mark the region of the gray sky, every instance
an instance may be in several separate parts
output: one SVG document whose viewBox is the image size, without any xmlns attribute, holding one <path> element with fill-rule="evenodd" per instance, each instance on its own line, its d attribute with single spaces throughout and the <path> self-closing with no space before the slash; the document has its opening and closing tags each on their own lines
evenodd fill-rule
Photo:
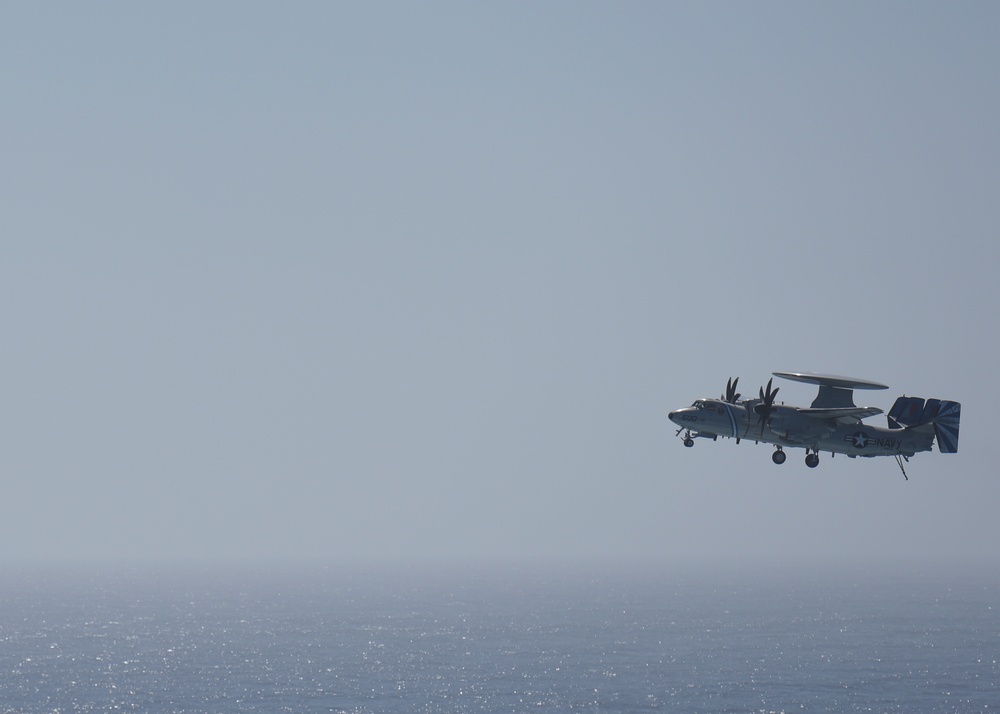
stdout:
<svg viewBox="0 0 1000 714">
<path fill-rule="evenodd" d="M 996 436 L 1000 159 L 1000 6 L 996 3 L 237 3 L 6 4 L 0 12 L 0 213 L 2 561 L 350 558 L 854 559 L 975 559 L 1000 565 Z M 665 414 L 740 377 L 744 393 L 755 392 L 774 370 L 833 372 L 886 382 L 891 392 L 858 392 L 858 402 L 888 408 L 899 393 L 959 400 L 964 411 L 959 455 L 919 455 L 905 483 L 891 459 L 825 458 L 813 472 L 796 451 L 782 468 L 771 464 L 769 447 L 723 441 L 683 448 Z M 808 404 L 814 388 L 785 381 L 780 398 Z"/>
</svg>

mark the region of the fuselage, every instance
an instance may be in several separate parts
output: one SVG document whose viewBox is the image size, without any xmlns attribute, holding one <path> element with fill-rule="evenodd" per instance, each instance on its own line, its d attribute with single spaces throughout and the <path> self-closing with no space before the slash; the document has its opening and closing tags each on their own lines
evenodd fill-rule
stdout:
<svg viewBox="0 0 1000 714">
<path fill-rule="evenodd" d="M 911 456 L 917 452 L 928 451 L 932 448 L 934 434 L 932 426 L 893 429 L 869 425 L 856 418 L 824 418 L 802 412 L 798 407 L 778 404 L 771 406 L 766 418 L 753 409 L 762 403 L 756 399 L 733 403 L 717 399 L 699 399 L 690 406 L 670 412 L 669 419 L 690 432 L 692 436 L 725 437 L 769 443 L 784 447 L 798 447 L 820 452 L 841 453 L 852 457 L 888 455 Z"/>
</svg>

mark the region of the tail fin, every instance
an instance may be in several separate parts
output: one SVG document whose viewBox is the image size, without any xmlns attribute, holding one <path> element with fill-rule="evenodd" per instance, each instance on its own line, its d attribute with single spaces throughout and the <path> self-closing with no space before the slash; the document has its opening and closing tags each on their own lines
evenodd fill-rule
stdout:
<svg viewBox="0 0 1000 714">
<path fill-rule="evenodd" d="M 938 446 L 940 453 L 957 453 L 958 449 L 960 418 L 961 405 L 957 402 L 949 401 L 942 401 L 934 417 L 934 428 Z"/>
<path fill-rule="evenodd" d="M 900 396 L 895 402 L 893 406 L 888 413 L 888 417 L 903 426 L 910 426 L 920 423 L 920 417 L 924 409 L 925 403 L 924 398 Z"/>
<path fill-rule="evenodd" d="M 961 404 L 957 402 L 935 399 L 924 400 L 920 397 L 898 397 L 888 414 L 890 425 L 896 424 L 908 427 L 932 424 L 940 453 L 956 453 L 958 449 Z"/>
</svg>

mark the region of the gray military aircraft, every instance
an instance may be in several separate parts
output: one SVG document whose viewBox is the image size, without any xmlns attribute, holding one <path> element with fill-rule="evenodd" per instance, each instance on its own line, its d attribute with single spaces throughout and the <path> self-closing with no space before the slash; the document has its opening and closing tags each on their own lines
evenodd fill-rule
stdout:
<svg viewBox="0 0 1000 714">
<path fill-rule="evenodd" d="M 774 376 L 820 386 L 818 394 L 808 408 L 775 403 L 778 387 L 772 388 L 772 378 L 759 390 L 759 397 L 741 400 L 736 390 L 738 378 L 729 380 L 725 394 L 718 399 L 698 399 L 691 406 L 670 412 L 669 419 L 680 426 L 676 435 L 683 433 L 684 446 L 693 447 L 695 437 L 715 440 L 720 436 L 775 444 L 772 461 L 780 465 L 787 459 L 783 447 L 799 447 L 806 449 L 805 464 L 812 469 L 818 465 L 820 451 L 856 457 L 893 456 L 906 478 L 904 463 L 917 452 L 930 451 L 935 440 L 941 453 L 957 453 L 961 404 L 953 401 L 902 396 L 897 399 L 887 415 L 888 427 L 878 427 L 866 424 L 861 420 L 884 412 L 876 407 L 857 407 L 853 401 L 853 389 L 875 390 L 888 389 L 886 385 L 877 382 L 832 375 L 794 372 L 773 372 Z"/>
</svg>

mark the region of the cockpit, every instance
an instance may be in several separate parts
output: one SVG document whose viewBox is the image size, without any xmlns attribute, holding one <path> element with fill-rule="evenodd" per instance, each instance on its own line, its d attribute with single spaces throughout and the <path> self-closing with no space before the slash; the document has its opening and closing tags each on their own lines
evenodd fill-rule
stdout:
<svg viewBox="0 0 1000 714">
<path fill-rule="evenodd" d="M 668 416 L 670 420 L 684 427 L 691 428 L 696 425 L 700 428 L 708 429 L 710 433 L 713 428 L 721 423 L 728 424 L 725 420 L 725 403 L 717 399 L 701 398 L 693 402 L 691 406 L 671 412 Z"/>
<path fill-rule="evenodd" d="M 696 410 L 711 412 L 719 414 L 723 414 L 723 406 L 720 401 L 713 399 L 698 399 L 692 404 L 691 408 L 698 409 Z"/>
</svg>

